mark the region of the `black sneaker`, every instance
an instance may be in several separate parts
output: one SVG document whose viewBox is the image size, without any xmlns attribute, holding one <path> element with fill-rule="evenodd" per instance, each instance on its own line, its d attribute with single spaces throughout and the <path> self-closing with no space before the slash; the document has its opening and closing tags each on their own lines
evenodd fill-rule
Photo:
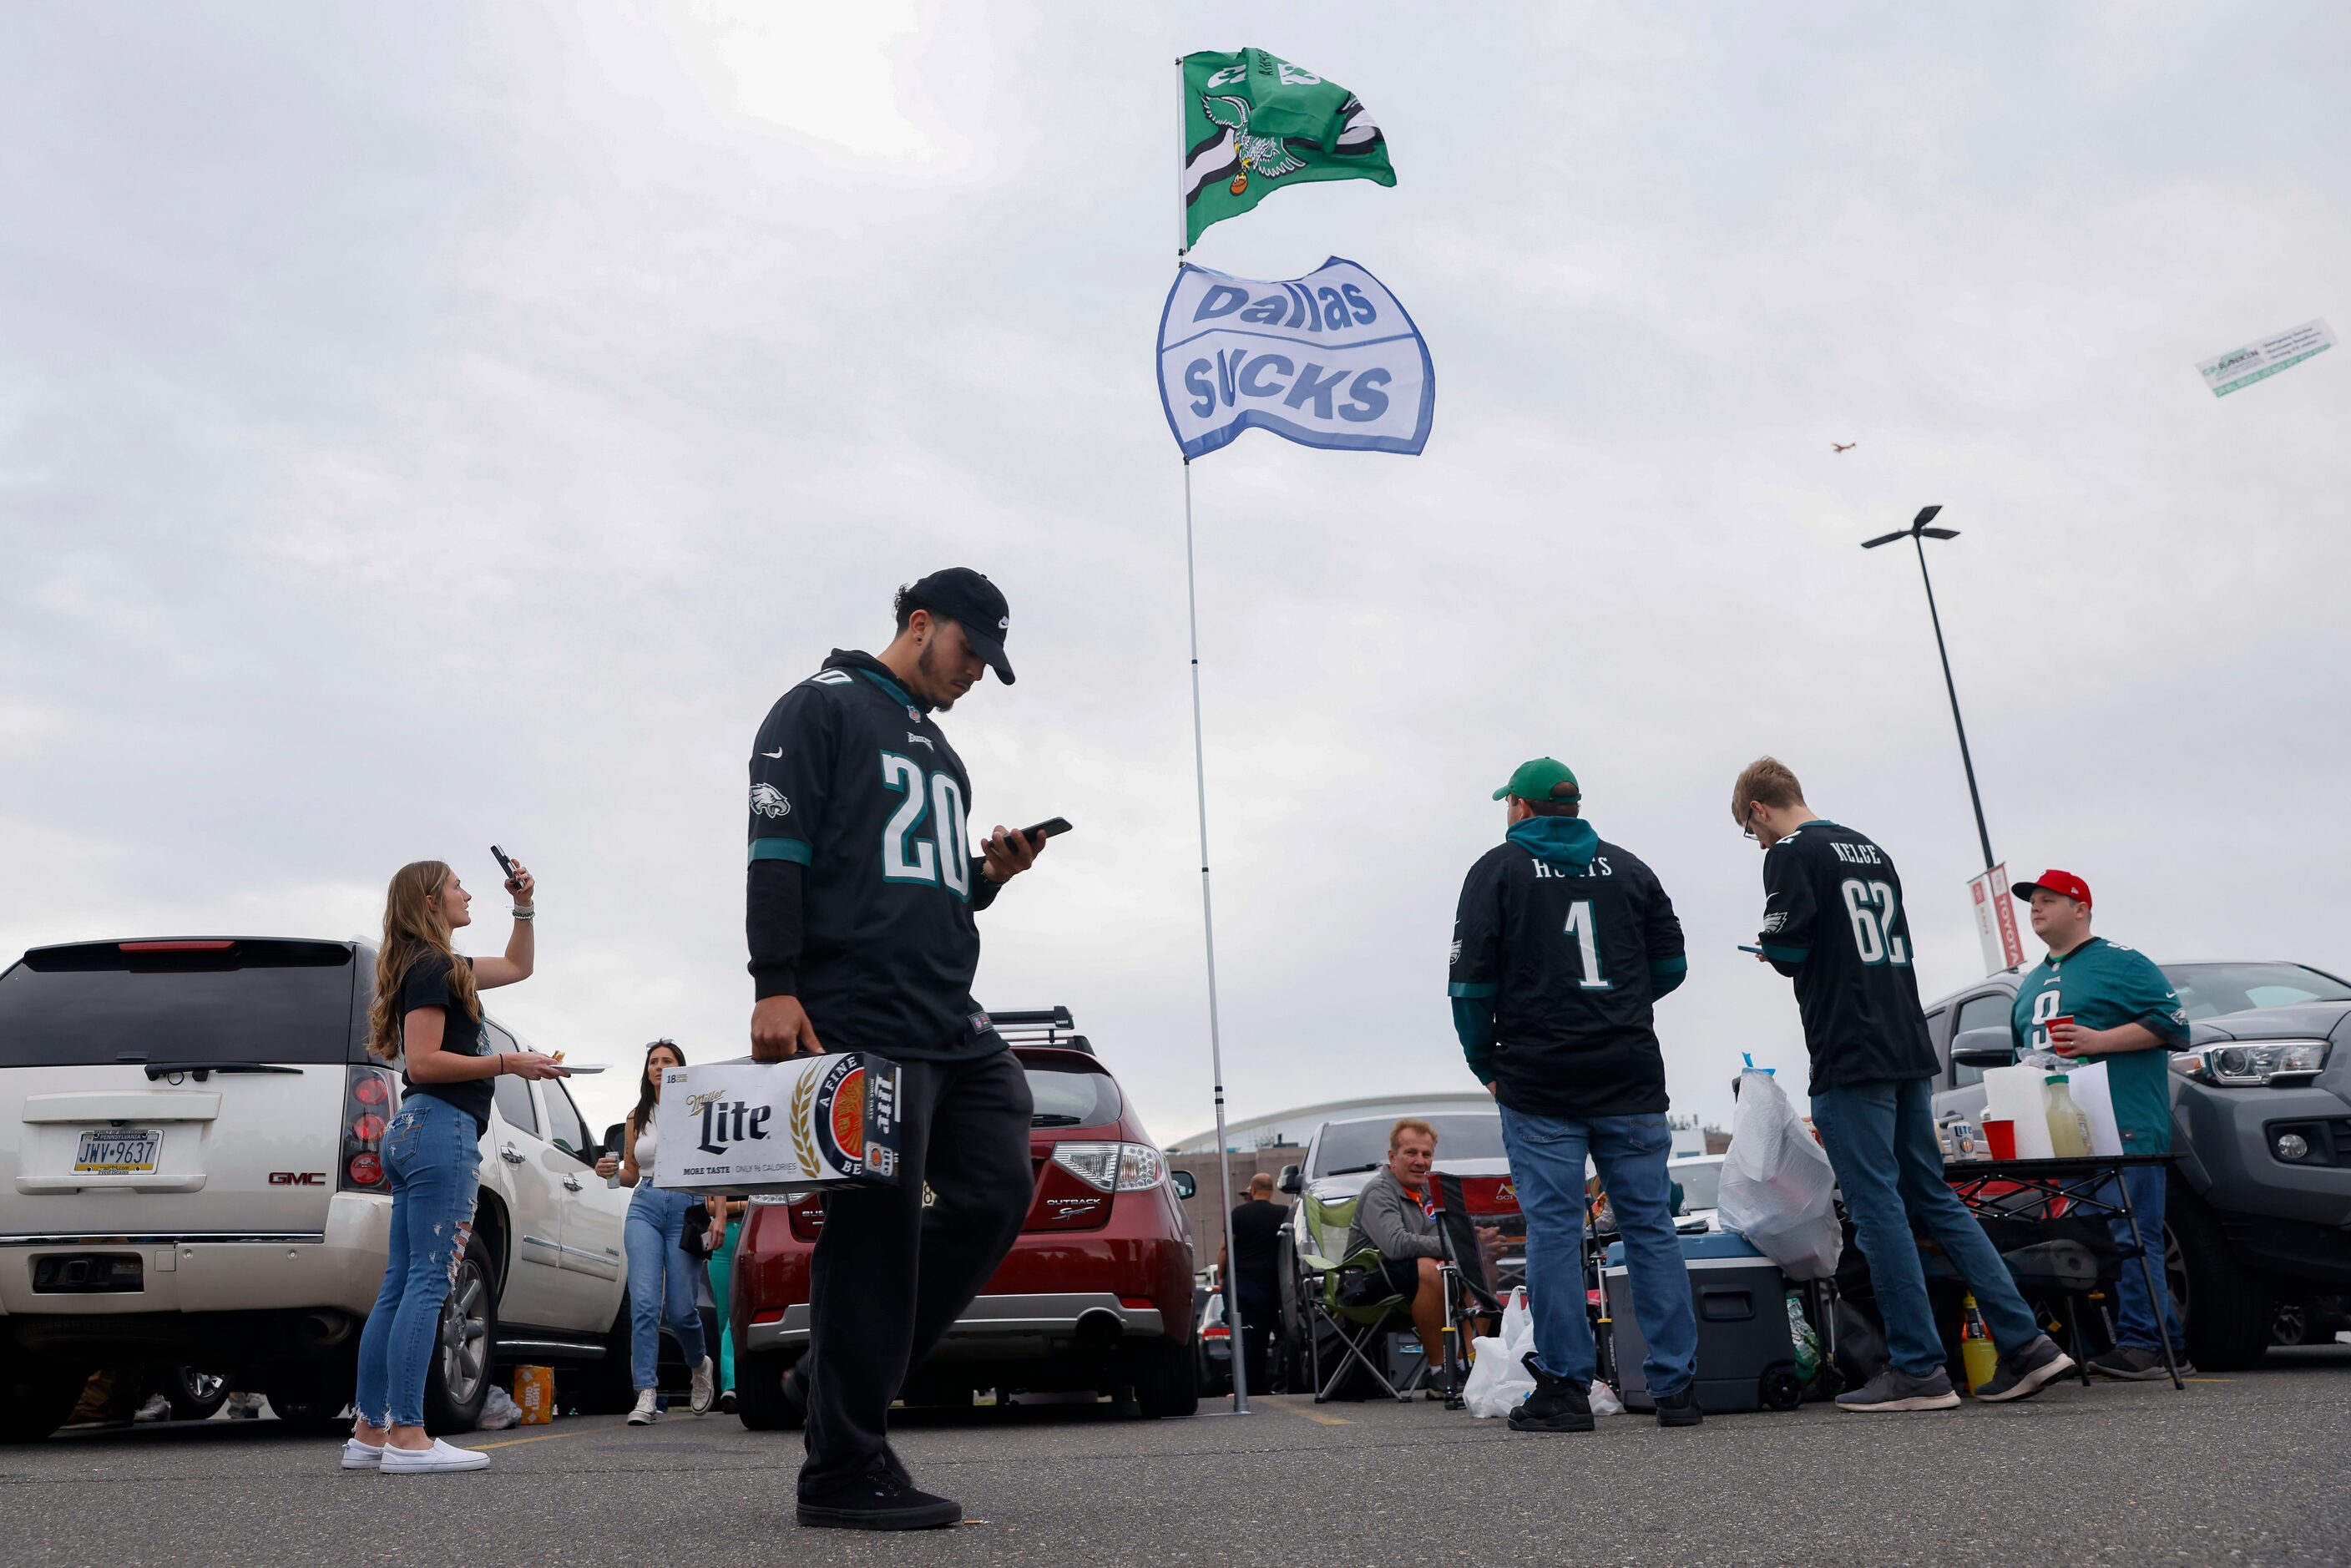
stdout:
<svg viewBox="0 0 2351 1568">
<path fill-rule="evenodd" d="M 2104 1355 L 2093 1358 L 2087 1367 L 2093 1374 L 2108 1378 L 2129 1381 L 2162 1380 L 2168 1376 L 2161 1352 L 2152 1348 L 2137 1346 L 2120 1346 Z M 2183 1377 L 2196 1370 L 2182 1358 L 2178 1364 Z"/>
<path fill-rule="evenodd" d="M 1703 1412 L 1693 1384 L 1672 1395 L 1656 1396 L 1656 1425 L 1668 1427 L 1696 1426 L 1703 1423 Z"/>
<path fill-rule="evenodd" d="M 931 1529 L 957 1525 L 964 1515 L 959 1503 L 916 1490 L 880 1469 L 863 1478 L 827 1493 L 800 1496 L 797 1507 L 797 1520 L 801 1526 L 881 1531 Z"/>
<path fill-rule="evenodd" d="M 1514 1430 L 1538 1432 L 1580 1432 L 1594 1430 L 1594 1419 L 1591 1412 L 1588 1387 L 1550 1375 L 1540 1368 L 1535 1353 L 1529 1352 L 1521 1361 L 1536 1380 L 1537 1388 L 1509 1415 L 1508 1424 Z"/>
<path fill-rule="evenodd" d="M 1914 1376 L 1889 1365 L 1860 1388 L 1838 1396 L 1835 1402 L 1840 1409 L 1865 1413 L 1907 1412 L 1956 1408 L 1960 1402 L 1945 1369 L 1938 1365 L 1925 1376 Z"/>
<path fill-rule="evenodd" d="M 1994 1375 L 1974 1391 L 1976 1399 L 1992 1402 L 2005 1402 L 2029 1397 L 2074 1369 L 2076 1363 L 2046 1334 L 2040 1334 L 2013 1354 L 2001 1355 Z"/>
</svg>

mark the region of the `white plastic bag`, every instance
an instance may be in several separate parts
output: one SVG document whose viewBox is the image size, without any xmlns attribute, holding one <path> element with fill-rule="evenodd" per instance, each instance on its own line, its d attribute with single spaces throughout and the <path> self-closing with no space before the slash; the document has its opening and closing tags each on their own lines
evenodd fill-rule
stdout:
<svg viewBox="0 0 2351 1568">
<path fill-rule="evenodd" d="M 1825 1153 L 1799 1119 L 1785 1092 L 1770 1073 L 1752 1070 L 1740 1074 L 1732 1137 L 1719 1176 L 1718 1218 L 1724 1228 L 1739 1232 L 1793 1280 L 1813 1280 L 1833 1275 L 1841 1253 L 1842 1233 L 1834 1207 L 1834 1177 Z"/>
<path fill-rule="evenodd" d="M 1481 1336 L 1472 1341 L 1474 1362 L 1462 1391 L 1465 1403 L 1474 1416 L 1484 1418 L 1504 1417 L 1533 1390 L 1536 1382 L 1524 1366 L 1523 1357 L 1534 1349 L 1533 1327 L 1523 1288 L 1513 1291 L 1503 1313 L 1499 1337 Z"/>
<path fill-rule="evenodd" d="M 1625 1407 L 1610 1385 L 1604 1380 L 1595 1378 L 1589 1387 L 1589 1402 L 1592 1414 L 1595 1416 L 1611 1416 L 1623 1413 Z"/>
<path fill-rule="evenodd" d="M 502 1385 L 492 1385 L 476 1423 L 476 1430 L 501 1430 L 517 1426 L 522 1416 L 520 1407 Z"/>
</svg>

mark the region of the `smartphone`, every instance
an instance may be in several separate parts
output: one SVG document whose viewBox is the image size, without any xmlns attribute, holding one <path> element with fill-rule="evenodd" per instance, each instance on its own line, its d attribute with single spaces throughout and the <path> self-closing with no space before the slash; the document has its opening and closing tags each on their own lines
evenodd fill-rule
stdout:
<svg viewBox="0 0 2351 1568">
<path fill-rule="evenodd" d="M 1054 817 L 1021 831 L 1023 837 L 1033 837 L 1040 835 L 1049 838 L 1064 833 L 1071 830 L 1072 824 L 1064 818 Z"/>
<path fill-rule="evenodd" d="M 493 855 L 500 866 L 509 891 L 515 879 L 515 871 L 512 862 L 501 847 L 494 843 L 490 848 Z"/>
</svg>

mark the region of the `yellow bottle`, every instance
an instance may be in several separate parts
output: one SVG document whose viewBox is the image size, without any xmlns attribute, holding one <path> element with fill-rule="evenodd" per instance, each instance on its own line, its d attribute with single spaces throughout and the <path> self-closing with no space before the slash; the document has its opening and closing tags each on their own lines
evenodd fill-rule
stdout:
<svg viewBox="0 0 2351 1568">
<path fill-rule="evenodd" d="M 1980 1389 L 1996 1375 L 1999 1363 L 1998 1353 L 1989 1336 L 1988 1328 L 1974 1297 L 1970 1293 L 1964 1296 L 1961 1332 L 1961 1352 L 1964 1375 L 1971 1394 Z"/>
<path fill-rule="evenodd" d="M 2087 1121 L 2070 1097 L 2068 1075 L 2052 1073 L 2045 1077 L 2046 1120 L 2055 1157 L 2086 1157 L 2091 1153 Z"/>
</svg>

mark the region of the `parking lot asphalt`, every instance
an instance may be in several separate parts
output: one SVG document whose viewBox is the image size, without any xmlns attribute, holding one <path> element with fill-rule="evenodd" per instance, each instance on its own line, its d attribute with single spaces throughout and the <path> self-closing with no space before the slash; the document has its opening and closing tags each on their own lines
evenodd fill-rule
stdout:
<svg viewBox="0 0 2351 1568">
<path fill-rule="evenodd" d="M 1951 1564 L 2351 1563 L 2351 1345 L 2276 1353 L 2263 1368 L 2189 1385 L 2061 1385 L 2027 1403 L 1917 1416 L 1857 1416 L 1825 1408 L 1712 1418 L 1697 1430 L 1663 1431 L 1642 1416 L 1606 1417 L 1593 1434 L 1531 1437 L 1426 1403 L 1315 1406 L 1303 1398 L 1260 1398 L 1254 1415 L 1145 1423 L 1104 1405 L 910 1416 L 894 1440 L 919 1480 L 960 1500 L 975 1523 L 894 1538 L 799 1530 L 790 1515 L 798 1434 L 751 1434 L 730 1416 L 673 1416 L 643 1430 L 601 1416 L 478 1437 L 495 1454 L 486 1472 L 405 1479 L 336 1469 L 337 1441 L 290 1434 L 272 1420 L 67 1432 L 39 1445 L 0 1449 L 0 1562 L 49 1565 L 287 1564 L 380 1561 L 445 1563 L 1086 1563 L 1408 1564 L 1420 1563 Z"/>
</svg>

